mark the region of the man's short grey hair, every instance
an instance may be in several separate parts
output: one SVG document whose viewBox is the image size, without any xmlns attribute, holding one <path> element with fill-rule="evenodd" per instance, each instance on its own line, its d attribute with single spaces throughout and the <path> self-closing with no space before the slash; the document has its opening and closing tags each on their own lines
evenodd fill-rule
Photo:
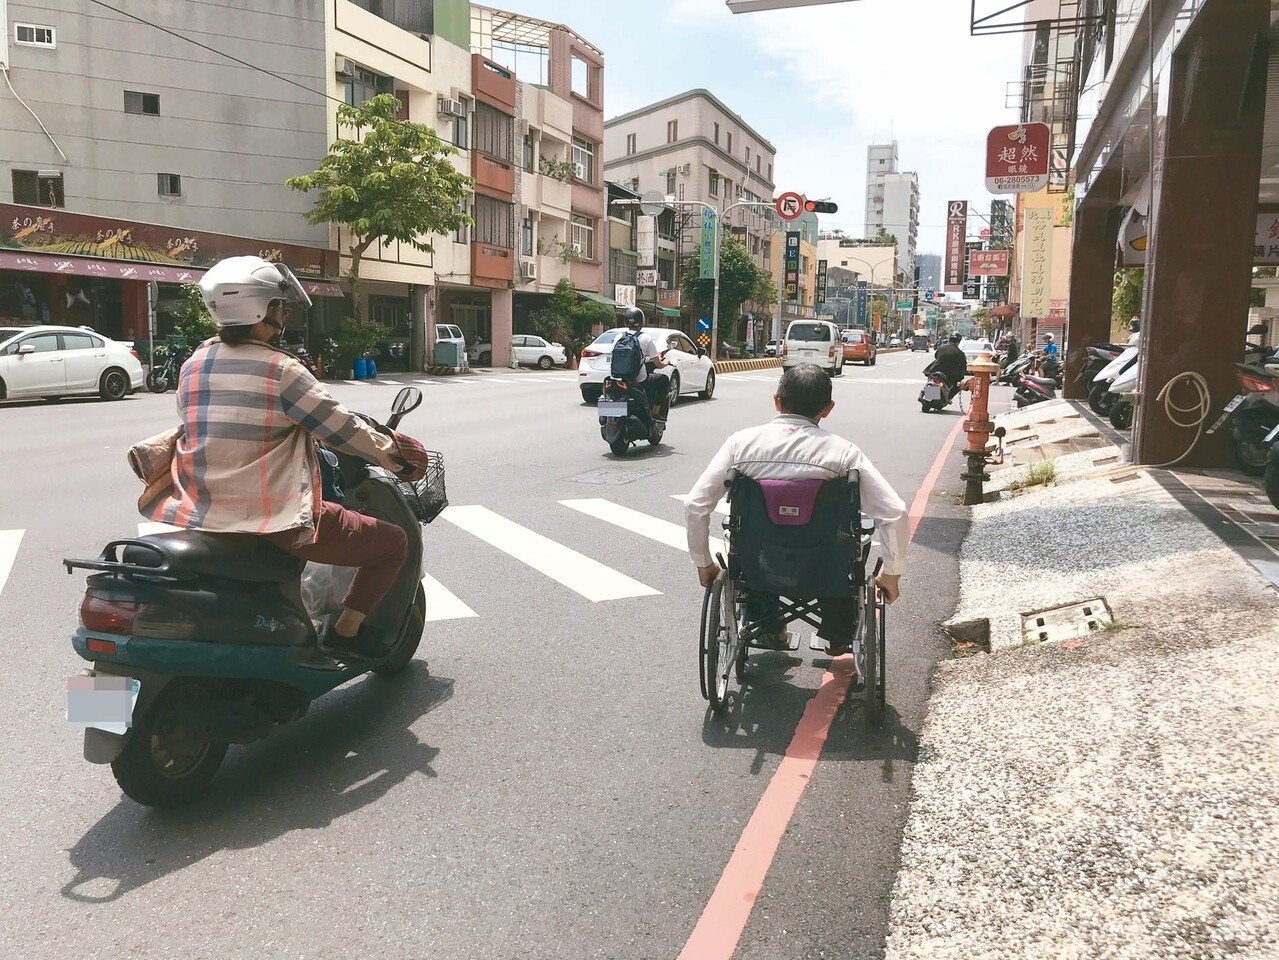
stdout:
<svg viewBox="0 0 1279 960">
<path fill-rule="evenodd" d="M 803 363 L 786 369 L 780 379 L 777 392 L 782 412 L 815 419 L 832 400 L 831 379 L 823 369 L 811 363 Z"/>
</svg>

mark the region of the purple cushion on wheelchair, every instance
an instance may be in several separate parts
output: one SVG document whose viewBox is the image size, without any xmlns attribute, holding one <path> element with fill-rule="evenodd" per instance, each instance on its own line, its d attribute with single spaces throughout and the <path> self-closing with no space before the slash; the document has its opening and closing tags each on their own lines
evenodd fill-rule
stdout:
<svg viewBox="0 0 1279 960">
<path fill-rule="evenodd" d="M 824 481 L 819 478 L 805 479 L 764 479 L 757 481 L 762 491 L 769 519 L 773 524 L 802 526 L 808 524 L 812 518 L 816 499 Z"/>
</svg>

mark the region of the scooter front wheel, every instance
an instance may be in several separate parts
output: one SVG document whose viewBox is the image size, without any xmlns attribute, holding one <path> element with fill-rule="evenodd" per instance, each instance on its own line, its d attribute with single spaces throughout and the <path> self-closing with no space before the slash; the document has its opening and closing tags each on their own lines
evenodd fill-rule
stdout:
<svg viewBox="0 0 1279 960">
<path fill-rule="evenodd" d="M 196 737 L 181 721 L 178 712 L 179 703 L 189 710 L 192 702 L 207 698 L 207 691 L 197 682 L 171 684 L 141 718 L 135 720 L 128 743 L 111 766 L 114 777 L 124 793 L 139 804 L 154 807 L 176 807 L 200 798 L 208 793 L 213 778 L 225 757 L 229 745 Z"/>
<path fill-rule="evenodd" d="M 372 668 L 372 672 L 379 676 L 388 677 L 402 672 L 412 660 L 421 642 L 425 623 L 426 607 L 426 600 L 423 586 L 419 585 L 399 646 L 394 651 L 385 661 Z"/>
<path fill-rule="evenodd" d="M 156 393 L 163 393 L 167 391 L 168 387 L 167 378 L 163 372 L 152 372 L 148 374 L 146 384 L 150 391 Z"/>
</svg>

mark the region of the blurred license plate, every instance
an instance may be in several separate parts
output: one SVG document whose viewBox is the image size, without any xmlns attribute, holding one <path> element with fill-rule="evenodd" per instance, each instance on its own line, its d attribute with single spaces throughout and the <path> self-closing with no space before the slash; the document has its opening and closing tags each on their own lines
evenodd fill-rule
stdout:
<svg viewBox="0 0 1279 960">
<path fill-rule="evenodd" d="M 1241 394 L 1234 397 L 1225 407 L 1223 413 L 1231 413 L 1242 403 L 1245 398 L 1246 394 Z"/>
<path fill-rule="evenodd" d="M 628 403 L 625 401 L 615 401 L 599 400 L 597 407 L 598 417 L 613 419 L 626 417 L 628 412 Z"/>
<path fill-rule="evenodd" d="M 140 681 L 131 678 L 108 675 L 77 675 L 68 679 L 67 719 L 70 724 L 94 728 L 120 734 L 128 731 L 140 689 Z"/>
<path fill-rule="evenodd" d="M 816 355 L 817 351 L 813 350 L 801 350 L 800 353 L 804 356 L 812 356 Z"/>
<path fill-rule="evenodd" d="M 942 399 L 942 392 L 939 386 L 930 383 L 925 386 L 923 390 L 923 395 L 926 400 L 933 401 Z"/>
</svg>

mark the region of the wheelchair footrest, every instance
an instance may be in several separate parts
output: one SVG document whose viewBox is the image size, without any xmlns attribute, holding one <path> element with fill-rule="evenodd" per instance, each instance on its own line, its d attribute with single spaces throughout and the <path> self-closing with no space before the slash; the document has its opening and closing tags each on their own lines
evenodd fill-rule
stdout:
<svg viewBox="0 0 1279 960">
<path fill-rule="evenodd" d="M 747 644 L 748 648 L 754 650 L 777 651 L 784 651 L 794 652 L 799 649 L 801 638 L 799 634 L 793 631 L 786 631 L 786 646 L 784 647 L 762 643 L 757 640 L 752 640 Z"/>
<path fill-rule="evenodd" d="M 810 650 L 824 654 L 829 655 L 829 647 L 828 643 L 825 639 L 821 638 L 814 632 L 810 637 L 809 644 Z M 851 645 L 851 651 L 855 654 L 860 653 L 860 641 L 854 639 Z"/>
</svg>

